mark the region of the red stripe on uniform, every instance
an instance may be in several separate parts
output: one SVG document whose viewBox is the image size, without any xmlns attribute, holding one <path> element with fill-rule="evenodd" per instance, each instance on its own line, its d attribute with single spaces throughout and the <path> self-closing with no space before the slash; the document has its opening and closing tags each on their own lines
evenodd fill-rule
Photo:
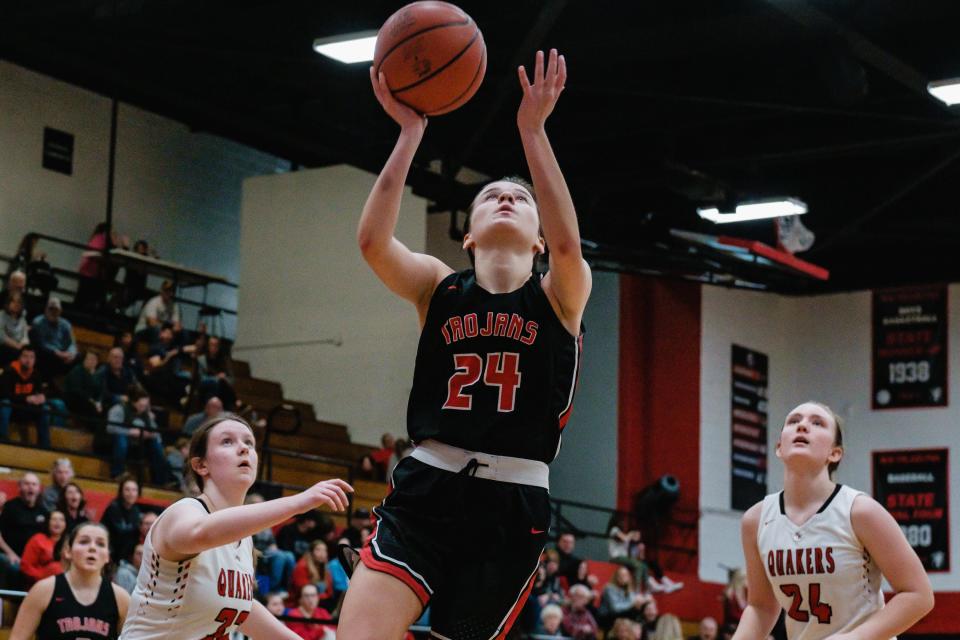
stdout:
<svg viewBox="0 0 960 640">
<path fill-rule="evenodd" d="M 500 631 L 496 636 L 494 640 L 504 640 L 521 612 L 532 590 L 538 571 L 539 570 L 535 569 L 521 593 L 519 598 L 510 611 L 509 614 Z"/>
<path fill-rule="evenodd" d="M 577 364 L 573 384 L 574 391 L 578 383 L 582 357 L 583 343 L 583 334 L 580 334 L 577 339 Z M 574 404 L 572 398 L 570 403 L 559 417 L 559 428 L 562 432 L 572 414 Z"/>
<path fill-rule="evenodd" d="M 360 553 L 361 560 L 366 567 L 373 570 L 385 573 L 394 577 L 401 581 L 414 592 L 424 607 L 429 603 L 430 596 L 421 584 L 403 568 L 378 559 L 374 557 L 371 547 L 368 545 L 363 547 Z"/>
</svg>

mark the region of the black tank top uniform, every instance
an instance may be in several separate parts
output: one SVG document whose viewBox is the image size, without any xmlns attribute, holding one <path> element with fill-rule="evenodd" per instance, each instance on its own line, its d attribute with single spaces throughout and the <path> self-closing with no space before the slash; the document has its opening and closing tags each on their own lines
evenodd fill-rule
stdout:
<svg viewBox="0 0 960 640">
<path fill-rule="evenodd" d="M 405 583 L 430 610 L 433 636 L 458 640 L 486 640 L 505 636 L 519 614 L 533 584 L 551 519 L 545 467 L 557 456 L 563 430 L 570 415 L 580 364 L 582 335 L 572 336 L 556 315 L 535 273 L 516 291 L 493 295 L 477 283 L 474 271 L 468 270 L 448 275 L 434 291 L 419 342 L 407 416 L 409 437 L 419 445 L 413 456 L 404 459 L 393 469 L 393 491 L 374 511 L 375 531 L 360 553 L 366 567 L 390 574 Z M 480 468 L 517 464 L 524 471 L 535 466 L 533 477 L 544 479 L 538 485 L 513 478 L 504 481 Z M 429 464 L 437 442 L 442 455 L 451 451 L 464 456 L 462 468 Z"/>
<path fill-rule="evenodd" d="M 76 599 L 64 573 L 55 576 L 55 587 L 50 601 L 40 620 L 36 634 L 36 640 L 79 640 L 114 639 L 118 637 L 119 612 L 115 595 L 110 580 L 103 579 L 95 601 L 90 605 L 80 604 Z"/>
</svg>

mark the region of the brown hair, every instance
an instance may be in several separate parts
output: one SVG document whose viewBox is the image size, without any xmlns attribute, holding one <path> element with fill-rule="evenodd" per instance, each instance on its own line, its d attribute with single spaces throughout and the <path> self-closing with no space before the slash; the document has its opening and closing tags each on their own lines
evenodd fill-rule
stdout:
<svg viewBox="0 0 960 640">
<path fill-rule="evenodd" d="M 830 407 L 822 402 L 811 400 L 810 403 L 820 407 L 826 411 L 830 415 L 834 422 L 836 428 L 833 446 L 843 448 L 843 428 L 844 420 Z M 840 461 L 828 463 L 828 472 L 831 478 L 839 467 Z"/>
<path fill-rule="evenodd" d="M 254 430 L 246 420 L 233 413 L 223 413 L 204 421 L 197 429 L 191 438 L 185 471 L 188 479 L 192 479 L 202 493 L 204 486 L 204 479 L 193 469 L 192 460 L 196 458 L 205 459 L 210 432 L 219 424 L 228 421 L 235 421 L 245 426 L 255 436 Z"/>
<path fill-rule="evenodd" d="M 81 529 L 92 526 L 101 529 L 105 534 L 107 539 L 108 547 L 110 542 L 110 533 L 106 526 L 99 522 L 91 521 L 84 521 L 75 525 L 64 538 L 59 546 L 60 548 L 60 561 L 64 571 L 69 571 L 71 563 L 63 553 L 64 549 L 71 548 Z M 108 561 L 104 568 L 110 566 Z"/>
<path fill-rule="evenodd" d="M 477 197 L 488 186 L 496 182 L 509 182 L 521 186 L 529 192 L 537 208 L 538 218 L 539 220 L 539 204 L 536 193 L 532 184 L 521 176 L 512 175 L 503 177 L 499 179 L 486 182 L 477 192 Z M 470 226 L 472 215 L 476 202 L 476 195 L 468 208 L 466 220 L 464 224 L 463 233 L 465 235 L 470 232 Z M 467 251 L 471 266 L 474 266 L 475 257 L 473 250 L 469 249 Z M 538 230 L 539 235 L 543 237 L 542 224 Z M 535 256 L 534 262 L 535 264 L 537 259 Z"/>
<path fill-rule="evenodd" d="M 121 501 L 123 500 L 123 487 L 128 482 L 133 482 L 137 485 L 138 491 L 138 496 L 142 495 L 142 488 L 134 475 L 127 472 L 120 475 L 117 479 L 117 499 Z"/>
<path fill-rule="evenodd" d="M 325 540 L 317 539 L 311 543 L 309 549 L 304 555 L 305 562 L 309 578 L 311 583 L 315 584 L 326 580 L 326 564 L 318 564 L 313 555 L 314 550 L 318 547 L 322 545 L 326 546 Z"/>
</svg>

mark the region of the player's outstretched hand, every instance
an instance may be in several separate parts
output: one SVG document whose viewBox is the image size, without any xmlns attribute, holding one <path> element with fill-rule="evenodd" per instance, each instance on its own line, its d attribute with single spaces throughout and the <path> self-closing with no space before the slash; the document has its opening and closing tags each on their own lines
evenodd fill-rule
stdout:
<svg viewBox="0 0 960 640">
<path fill-rule="evenodd" d="M 325 505 L 334 511 L 346 511 L 349 504 L 348 492 L 352 493 L 355 490 L 347 483 L 340 479 L 332 479 L 319 482 L 303 492 L 308 498 L 309 506 L 308 510 Z"/>
<path fill-rule="evenodd" d="M 404 129 L 424 130 L 427 123 L 426 117 L 400 102 L 393 96 L 383 73 L 376 74 L 374 67 L 370 66 L 369 72 L 372 86 L 376 98 L 388 115 Z"/>
<path fill-rule="evenodd" d="M 545 69 L 543 51 L 537 51 L 532 84 L 523 65 L 517 69 L 523 95 L 517 116 L 518 127 L 522 130 L 535 130 L 543 128 L 546 120 L 553 110 L 561 92 L 564 88 L 567 76 L 565 57 L 558 54 L 557 49 L 551 49 Z"/>
</svg>

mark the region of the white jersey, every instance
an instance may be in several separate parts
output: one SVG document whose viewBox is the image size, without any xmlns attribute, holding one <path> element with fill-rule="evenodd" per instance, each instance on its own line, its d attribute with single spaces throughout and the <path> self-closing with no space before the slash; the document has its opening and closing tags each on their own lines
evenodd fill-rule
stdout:
<svg viewBox="0 0 960 640">
<path fill-rule="evenodd" d="M 790 640 L 817 640 L 839 633 L 853 630 L 884 605 L 879 569 L 855 534 L 851 520 L 851 510 L 855 498 L 863 492 L 838 484 L 834 492 L 818 511 L 803 526 L 797 526 L 786 515 L 782 492 L 766 496 L 762 504 L 760 524 L 758 528 L 758 547 L 773 591 L 785 613 L 787 635 Z"/>
<path fill-rule="evenodd" d="M 157 640 L 173 638 L 180 640 L 227 639 L 232 631 L 246 620 L 251 610 L 256 586 L 251 538 L 204 551 L 191 558 L 178 562 L 163 559 L 157 554 L 151 540 L 156 521 L 144 540 L 143 557 L 120 640 Z M 206 505 L 196 498 L 186 498 L 176 502 L 207 511 Z"/>
</svg>

